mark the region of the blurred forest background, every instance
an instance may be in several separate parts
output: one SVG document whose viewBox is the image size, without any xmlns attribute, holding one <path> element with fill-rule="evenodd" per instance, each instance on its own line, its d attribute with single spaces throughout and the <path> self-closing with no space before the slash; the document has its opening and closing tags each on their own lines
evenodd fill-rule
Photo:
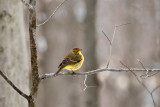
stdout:
<svg viewBox="0 0 160 107">
<path fill-rule="evenodd" d="M 117 59 L 121 59 L 127 63 L 132 68 L 143 68 L 137 60 L 140 59 L 146 68 L 159 68 L 160 62 L 160 0 L 67 0 L 58 10 L 52 18 L 44 25 L 37 28 L 37 38 L 40 73 L 52 73 L 58 71 L 58 66 L 65 56 L 72 48 L 77 47 L 81 48 L 85 58 L 85 61 L 81 69 L 76 72 L 83 72 L 100 68 L 105 68 L 109 58 L 109 43 L 106 37 L 103 35 L 102 30 L 107 34 L 110 39 L 112 38 L 115 24 L 118 25 L 127 23 L 131 23 L 117 28 L 117 30 L 112 47 L 112 56 L 109 68 L 124 68 Z M 87 81 L 88 88 L 83 92 L 84 83 L 84 76 L 60 76 L 42 81 L 39 88 L 38 98 L 36 99 L 37 107 L 154 107 L 151 97 L 144 88 L 140 85 L 132 74 L 128 72 L 103 72 L 88 76 Z M 42 23 L 45 19 L 49 17 L 59 4 L 63 2 L 63 0 L 37 0 L 37 24 Z M 20 71 L 25 68 L 25 72 L 29 69 L 24 67 L 30 63 L 27 58 L 28 52 L 25 51 L 26 48 L 25 41 L 17 47 L 16 43 L 22 42 L 21 39 L 15 39 L 13 38 L 7 41 L 9 43 L 15 40 L 14 44 L 9 44 L 16 47 L 12 51 L 21 50 L 23 52 L 17 54 L 27 54 L 23 57 L 18 57 L 18 60 L 13 59 Z M 156 75 L 143 80 L 147 87 L 151 90 L 160 85 L 160 79 L 159 74 Z M 25 75 L 25 78 L 29 78 L 27 73 L 18 72 L 16 74 L 7 72 L 8 76 L 13 78 L 18 77 L 20 81 L 15 84 L 29 84 L 28 80 L 25 81 L 23 75 Z M 24 13 L 25 25 L 20 26 L 26 26 L 26 38 L 28 47 L 29 42 L 28 29 L 28 10 L 25 8 L 24 12 L 20 11 L 14 16 L 21 17 Z M 160 107 L 160 91 L 159 89 L 154 92 L 153 96 L 157 106 Z M 7 67 L 1 59 L 0 63 L 3 67 L 5 71 L 10 70 L 12 66 Z M 22 85 L 17 85 L 27 93 L 29 89 Z M 2 95 L 6 89 L 1 86 L 0 89 L 0 95 Z M 13 99 L 18 97 L 10 97 L 14 95 L 12 94 L 7 97 Z M 5 100 L 3 96 L 0 98 L 0 102 Z M 142 72 L 136 72 L 137 75 L 142 75 Z M 3 84 L 5 80 L 1 79 L 0 83 Z M 10 54 L 0 54 L 1 56 L 6 55 L 10 56 Z M 23 63 L 19 68 L 18 62 Z M 21 3 L 17 4 L 23 9 Z M 0 0 L 0 7 L 2 7 L 1 2 L 4 0 Z M 12 5 L 8 2 L 8 8 Z M 4 107 L 5 104 L 1 104 L 0 106 Z M 24 30 L 25 29 L 21 29 L 17 32 Z M 0 36 L 2 41 L 3 36 Z M 0 45 L 3 44 L 1 40 Z M 4 8 L 0 8 L 1 11 Z M 17 27 L 17 24 L 13 25 Z M 20 60 L 24 58 L 24 61 Z M 17 101 L 21 102 L 23 101 L 19 100 Z M 0 22 L 3 23 L 6 21 Z"/>
<path fill-rule="evenodd" d="M 112 38 L 114 27 L 115 24 L 120 25 L 118 24 L 130 23 L 129 25 L 118 27 L 113 44 L 112 56 L 109 68 L 120 68 L 124 67 L 118 61 L 119 58 L 125 61 L 129 65 L 134 68 L 142 68 L 137 59 L 137 58 L 142 61 L 146 68 L 160 68 L 160 46 L 159 42 L 160 38 L 160 0 L 77 0 L 68 0 L 56 13 L 51 20 L 44 25 L 39 27 L 37 34 L 39 35 L 37 39 L 42 46 L 38 49 L 41 53 L 40 62 L 41 72 L 44 73 L 57 71 L 57 66 L 72 47 L 78 47 L 82 48 L 85 59 L 83 66 L 79 71 L 85 72 L 86 71 L 106 67 L 109 56 L 109 43 L 106 37 L 103 35 L 102 30 L 107 34 L 110 39 Z M 132 74 L 126 72 L 120 73 L 108 72 L 105 72 L 87 77 L 87 86 L 96 86 L 94 87 L 89 87 L 85 92 L 81 87 L 81 83 L 83 86 L 84 76 L 60 76 L 55 78 L 44 80 L 40 86 L 40 90 L 37 101 L 38 107 L 103 107 L 154 107 L 150 96 L 138 82 Z M 38 2 L 37 13 L 38 23 L 43 22 L 63 0 L 47 0 L 39 1 Z M 151 90 L 160 84 L 158 75 L 145 79 L 144 82 L 150 90 Z M 154 93 L 154 98 L 158 107 L 160 106 L 160 92 L 159 90 Z M 139 73 L 136 75 L 140 75 L 143 73 Z"/>
</svg>

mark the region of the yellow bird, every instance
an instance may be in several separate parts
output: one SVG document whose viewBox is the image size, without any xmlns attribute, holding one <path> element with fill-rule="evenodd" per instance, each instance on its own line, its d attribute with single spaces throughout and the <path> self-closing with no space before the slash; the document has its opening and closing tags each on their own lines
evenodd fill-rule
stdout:
<svg viewBox="0 0 160 107">
<path fill-rule="evenodd" d="M 56 76 L 61 70 L 66 69 L 73 72 L 74 74 L 74 71 L 79 69 L 82 65 L 84 61 L 84 57 L 82 53 L 81 54 L 81 49 L 77 48 L 73 48 L 64 59 L 60 64 L 58 67 L 60 69 L 53 75 Z"/>
</svg>

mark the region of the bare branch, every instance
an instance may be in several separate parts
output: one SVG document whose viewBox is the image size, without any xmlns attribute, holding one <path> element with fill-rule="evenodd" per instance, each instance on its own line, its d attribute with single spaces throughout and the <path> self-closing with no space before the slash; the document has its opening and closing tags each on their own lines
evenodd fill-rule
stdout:
<svg viewBox="0 0 160 107">
<path fill-rule="evenodd" d="M 29 4 L 30 2 L 30 6 L 31 5 L 34 7 L 32 11 L 30 11 L 29 16 L 29 28 L 30 44 L 31 60 L 31 87 L 30 98 L 31 100 L 29 102 L 29 107 L 35 107 L 34 99 L 36 96 L 38 91 L 39 81 L 39 72 L 38 67 L 37 54 L 36 39 L 35 41 L 36 33 L 36 12 L 35 8 L 36 4 L 36 0 L 30 0 Z"/>
<path fill-rule="evenodd" d="M 138 59 L 137 60 L 146 71 L 146 73 L 141 75 L 140 77 L 147 78 L 147 77 L 151 77 L 159 73 L 159 72 L 154 73 L 149 75 L 149 71 L 145 68 L 144 64 Z M 150 70 L 150 72 L 151 72 L 151 71 Z"/>
<path fill-rule="evenodd" d="M 154 107 L 156 107 L 156 104 L 153 97 L 152 93 L 146 86 L 137 76 L 130 68 L 129 66 L 125 64 L 121 61 L 120 62 L 124 67 L 128 68 L 129 72 L 130 70 L 131 72 L 135 77 L 137 80 L 143 87 L 150 95 L 153 103 Z"/>
<path fill-rule="evenodd" d="M 105 38 L 106 36 L 110 44 L 109 57 L 109 58 L 106 68 L 108 68 L 110 63 L 112 52 L 112 42 L 114 41 L 111 42 L 109 38 L 104 32 L 103 30 L 102 32 L 105 36 Z M 113 38 L 111 39 L 113 40 Z M 114 36 L 113 35 L 113 37 L 114 37 Z"/>
<path fill-rule="evenodd" d="M 41 26 L 47 23 L 54 15 L 57 11 L 67 0 L 65 0 L 60 4 L 59 4 L 50 16 L 42 23 L 37 25 L 37 27 Z"/>
<path fill-rule="evenodd" d="M 108 40 L 110 44 L 111 46 L 112 44 L 109 38 L 104 32 L 102 29 L 102 32 Z"/>
<path fill-rule="evenodd" d="M 125 24 L 114 25 L 117 27 L 124 26 L 125 25 L 132 24 L 130 23 L 123 23 Z"/>
<path fill-rule="evenodd" d="M 129 70 L 124 68 L 120 69 L 115 69 L 117 68 L 113 69 L 108 68 L 104 68 L 102 69 L 98 69 L 85 72 L 77 72 L 73 73 L 67 72 L 68 73 L 61 72 L 57 75 L 90 75 L 105 71 L 108 72 L 108 71 L 115 72 L 126 72 Z M 129 68 L 133 71 L 144 72 L 146 72 L 146 70 L 151 71 L 157 72 L 155 71 L 160 72 L 160 69 L 145 69 L 147 70 L 135 68 Z M 48 73 L 40 75 L 39 79 L 41 80 L 53 77 L 55 73 Z"/>
<path fill-rule="evenodd" d="M 112 37 L 112 42 L 106 34 L 105 34 L 103 30 L 102 31 L 102 32 L 108 40 L 110 44 L 109 55 L 109 59 L 107 65 L 106 69 L 107 68 L 109 67 L 109 66 L 112 54 L 112 46 L 115 35 L 118 27 L 119 27 L 130 24 L 131 23 L 126 23 L 124 24 L 116 25 L 115 24 L 114 29 Z"/>
<path fill-rule="evenodd" d="M 145 70 L 146 70 L 146 69 L 143 64 L 140 60 L 141 59 L 137 59 L 137 60 Z"/>
<path fill-rule="evenodd" d="M 0 75 L 8 82 L 8 85 L 9 83 L 11 87 L 18 93 L 23 97 L 28 100 L 29 98 L 29 96 L 24 93 L 11 82 L 7 77 L 7 75 L 6 77 L 2 71 L 0 71 Z"/>
<path fill-rule="evenodd" d="M 117 29 L 119 26 L 115 25 L 114 28 L 114 30 L 111 43 L 112 44 L 116 33 Z"/>
<path fill-rule="evenodd" d="M 145 72 L 147 73 L 141 75 L 140 77 L 143 77 L 144 79 L 148 77 L 149 75 L 148 76 L 149 71 Z M 139 60 L 141 59 L 137 59 L 137 60 L 146 71 L 146 67 L 145 69 L 144 64 Z"/>
<path fill-rule="evenodd" d="M 154 73 L 150 75 L 147 76 L 150 77 L 151 77 L 158 74 L 159 73 L 160 73 L 160 72 L 156 72 L 157 73 Z"/>
<path fill-rule="evenodd" d="M 122 65 L 127 68 L 128 68 L 128 70 L 132 72 L 132 73 L 137 79 L 137 75 L 131 70 L 129 66 L 125 64 L 120 60 L 119 60 Z"/>
<path fill-rule="evenodd" d="M 84 92 L 87 88 L 92 88 L 97 86 L 88 86 L 86 83 L 88 76 L 89 75 L 85 75 L 85 78 L 83 82 L 84 88 L 81 83 L 81 86 Z"/>
<path fill-rule="evenodd" d="M 84 82 L 83 82 L 85 87 L 84 88 L 83 90 L 85 91 L 87 88 L 87 84 L 86 83 L 87 79 L 87 75 L 85 75 L 85 77 Z"/>
<path fill-rule="evenodd" d="M 159 85 L 150 92 L 153 93 L 158 89 L 160 88 L 160 85 Z"/>
<path fill-rule="evenodd" d="M 108 68 L 110 63 L 112 52 L 112 45 L 115 35 L 117 27 L 116 25 L 114 28 L 114 30 L 112 38 L 112 42 L 107 35 L 102 31 L 102 32 L 107 38 L 110 44 L 110 50 L 109 53 L 110 51 L 109 55 L 109 59 L 107 65 L 106 69 L 107 68 Z"/>
</svg>

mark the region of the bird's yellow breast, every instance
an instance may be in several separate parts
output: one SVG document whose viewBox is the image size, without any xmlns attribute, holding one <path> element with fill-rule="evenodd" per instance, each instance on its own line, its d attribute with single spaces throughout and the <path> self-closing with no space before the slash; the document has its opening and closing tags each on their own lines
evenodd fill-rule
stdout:
<svg viewBox="0 0 160 107">
<path fill-rule="evenodd" d="M 72 71 L 78 70 L 82 65 L 84 61 L 84 57 L 80 51 L 79 52 L 78 54 L 82 55 L 81 56 L 81 61 L 77 63 L 72 65 L 68 65 L 63 68 L 64 69 L 66 69 Z"/>
</svg>

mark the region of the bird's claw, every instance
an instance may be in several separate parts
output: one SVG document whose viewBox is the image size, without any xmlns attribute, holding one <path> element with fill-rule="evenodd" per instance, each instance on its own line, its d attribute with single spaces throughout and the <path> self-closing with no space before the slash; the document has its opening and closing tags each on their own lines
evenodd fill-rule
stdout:
<svg viewBox="0 0 160 107">
<path fill-rule="evenodd" d="M 77 74 L 73 71 L 72 71 L 72 75 Z"/>
</svg>

